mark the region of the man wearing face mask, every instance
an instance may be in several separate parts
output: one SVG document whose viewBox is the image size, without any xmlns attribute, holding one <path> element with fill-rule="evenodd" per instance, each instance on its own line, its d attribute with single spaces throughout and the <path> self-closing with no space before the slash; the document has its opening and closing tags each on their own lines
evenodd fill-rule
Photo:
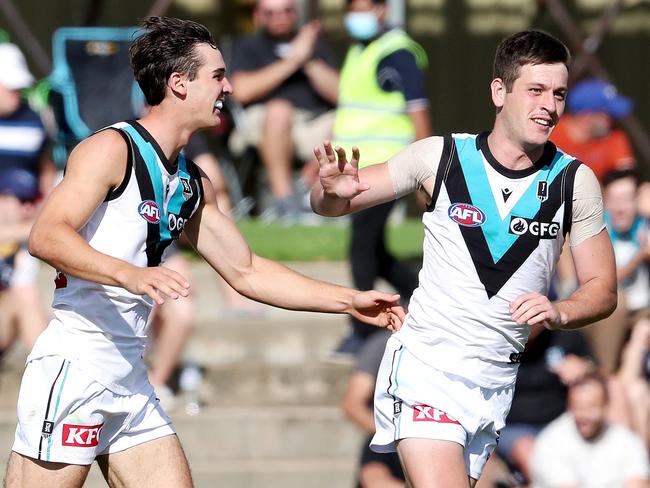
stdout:
<svg viewBox="0 0 650 488">
<path fill-rule="evenodd" d="M 312 148 L 330 135 L 334 114 L 333 109 L 337 101 L 338 73 L 334 66 L 334 58 L 328 46 L 319 37 L 320 25 L 313 20 L 301 28 L 297 28 L 298 14 L 296 0 L 258 0 L 254 13 L 254 22 L 259 32 L 243 38 L 236 43 L 233 55 L 232 82 L 235 97 L 245 108 L 245 126 L 235 132 L 231 145 L 236 152 L 243 145 L 256 146 L 267 174 L 269 185 L 275 204 L 268 216 L 291 220 L 300 215 L 300 197 L 294 193 L 291 171 L 294 158 L 306 163 L 314 162 Z M 314 180 L 306 179 L 306 185 L 310 187 Z"/>
<path fill-rule="evenodd" d="M 338 104 L 334 128 L 333 144 L 345 147 L 358 146 L 363 156 L 361 167 L 381 163 L 414 141 L 431 135 L 429 103 L 425 93 L 423 69 L 428 65 L 425 51 L 401 29 L 386 27 L 387 6 L 385 0 L 346 0 L 345 28 L 355 42 L 349 49 L 342 69 Z M 352 230 L 350 256 L 354 284 L 362 289 L 372 289 L 376 280 L 381 277 L 394 286 L 406 302 L 417 285 L 417 275 L 394 258 L 386 248 L 384 237 L 386 222 L 394 205 L 394 200 L 352 215 Z M 372 330 L 354 319 L 351 332 L 337 348 L 334 355 L 347 355 L 356 353 Z"/>
</svg>

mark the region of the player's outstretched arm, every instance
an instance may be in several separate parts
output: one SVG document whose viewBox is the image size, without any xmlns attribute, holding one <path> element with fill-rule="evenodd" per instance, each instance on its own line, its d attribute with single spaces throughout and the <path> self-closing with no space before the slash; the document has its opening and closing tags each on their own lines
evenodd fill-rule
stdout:
<svg viewBox="0 0 650 488">
<path fill-rule="evenodd" d="M 119 186 L 125 177 L 127 156 L 127 147 L 121 136 L 111 129 L 92 136 L 79 144 L 71 154 L 66 167 L 66 174 L 62 182 L 52 191 L 34 225 L 29 238 L 29 252 L 67 274 L 98 283 L 123 287 L 135 294 L 148 295 L 158 303 L 163 303 L 162 294 L 175 298 L 187 295 L 189 284 L 180 274 L 162 267 L 150 268 L 138 268 L 126 262 L 99 252 L 91 247 L 78 233 L 100 205 L 111 190 Z"/>
<path fill-rule="evenodd" d="M 347 313 L 364 322 L 397 330 L 401 325 L 405 313 L 398 303 L 400 296 L 371 290 L 363 292 L 306 277 L 276 262 L 255 255 L 233 222 L 220 212 L 215 204 L 209 181 L 205 178 L 203 186 L 206 192 L 204 205 L 186 226 L 184 231 L 189 240 L 210 265 L 238 292 L 251 299 L 285 309 L 337 313 Z"/>
<path fill-rule="evenodd" d="M 517 298 L 510 306 L 513 320 L 519 324 L 540 325 L 550 329 L 576 329 L 606 317 L 615 310 L 617 302 L 617 287 L 615 263 L 613 249 L 607 232 L 604 228 L 598 234 L 587 239 L 571 249 L 579 284 L 578 289 L 564 301 L 552 302 L 546 297 L 538 293 L 528 293 Z"/>
<path fill-rule="evenodd" d="M 333 148 L 330 141 L 325 141 L 322 148 L 318 147 L 314 149 L 314 154 L 319 164 L 319 179 L 312 189 L 310 197 L 312 209 L 318 214 L 328 216 L 337 216 L 344 215 L 388 201 L 396 198 L 387 164 L 385 163 L 372 165 L 359 171 L 358 166 L 361 155 L 356 147 L 352 148 L 350 160 L 342 147 Z"/>
</svg>

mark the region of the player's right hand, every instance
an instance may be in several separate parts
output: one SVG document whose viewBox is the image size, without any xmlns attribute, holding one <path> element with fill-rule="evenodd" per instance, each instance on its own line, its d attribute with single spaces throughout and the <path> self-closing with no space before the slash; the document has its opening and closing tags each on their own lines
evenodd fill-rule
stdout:
<svg viewBox="0 0 650 488">
<path fill-rule="evenodd" d="M 371 187 L 367 184 L 359 182 L 358 167 L 360 156 L 357 146 L 352 148 L 352 159 L 348 162 L 346 153 L 344 149 L 340 147 L 333 149 L 330 141 L 325 141 L 323 145 L 324 152 L 320 147 L 314 148 L 314 154 L 319 164 L 319 176 L 321 185 L 325 194 L 331 196 L 345 200 L 350 200 Z"/>
<path fill-rule="evenodd" d="M 189 296 L 190 282 L 177 272 L 163 266 L 143 268 L 132 266 L 121 275 L 120 281 L 125 289 L 135 294 L 149 296 L 156 304 L 161 305 L 165 302 L 163 295 L 175 299 Z"/>
</svg>

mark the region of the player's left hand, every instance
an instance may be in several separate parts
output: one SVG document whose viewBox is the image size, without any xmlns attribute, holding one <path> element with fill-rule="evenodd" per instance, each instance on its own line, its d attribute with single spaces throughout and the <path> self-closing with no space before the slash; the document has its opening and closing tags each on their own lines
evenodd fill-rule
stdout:
<svg viewBox="0 0 650 488">
<path fill-rule="evenodd" d="M 562 323 L 562 318 L 560 312 L 557 308 L 546 296 L 536 292 L 531 292 L 517 297 L 510 305 L 510 311 L 512 320 L 518 324 L 539 325 L 551 330 L 558 329 Z"/>
<path fill-rule="evenodd" d="M 400 329 L 405 317 L 405 312 L 403 308 L 399 303 L 400 295 L 396 294 L 392 295 L 387 293 L 371 290 L 356 294 L 351 305 L 351 309 L 347 311 L 353 317 L 363 322 L 373 325 L 386 328 L 394 332 Z"/>
</svg>

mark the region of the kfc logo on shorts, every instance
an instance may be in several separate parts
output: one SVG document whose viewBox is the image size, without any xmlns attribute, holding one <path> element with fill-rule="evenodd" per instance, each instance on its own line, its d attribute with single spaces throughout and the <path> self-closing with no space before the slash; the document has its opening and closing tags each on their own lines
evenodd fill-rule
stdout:
<svg viewBox="0 0 650 488">
<path fill-rule="evenodd" d="M 460 425 L 460 423 L 448 415 L 443 411 L 434 407 L 422 404 L 413 405 L 413 422 L 425 421 L 443 423 L 455 424 Z"/>
<path fill-rule="evenodd" d="M 144 218 L 148 223 L 156 224 L 160 222 L 160 211 L 159 207 L 155 201 L 149 200 L 145 200 L 140 203 L 138 207 L 138 212 L 142 218 Z"/>
<path fill-rule="evenodd" d="M 477 227 L 483 225 L 486 220 L 486 214 L 480 209 L 470 204 L 464 203 L 456 203 L 449 207 L 448 212 L 448 216 L 455 222 L 460 225 L 467 227 Z"/>
<path fill-rule="evenodd" d="M 62 439 L 62 443 L 64 446 L 85 447 L 95 447 L 98 445 L 100 432 L 104 424 L 102 424 L 92 426 L 88 426 L 71 424 L 63 424 Z"/>
</svg>

